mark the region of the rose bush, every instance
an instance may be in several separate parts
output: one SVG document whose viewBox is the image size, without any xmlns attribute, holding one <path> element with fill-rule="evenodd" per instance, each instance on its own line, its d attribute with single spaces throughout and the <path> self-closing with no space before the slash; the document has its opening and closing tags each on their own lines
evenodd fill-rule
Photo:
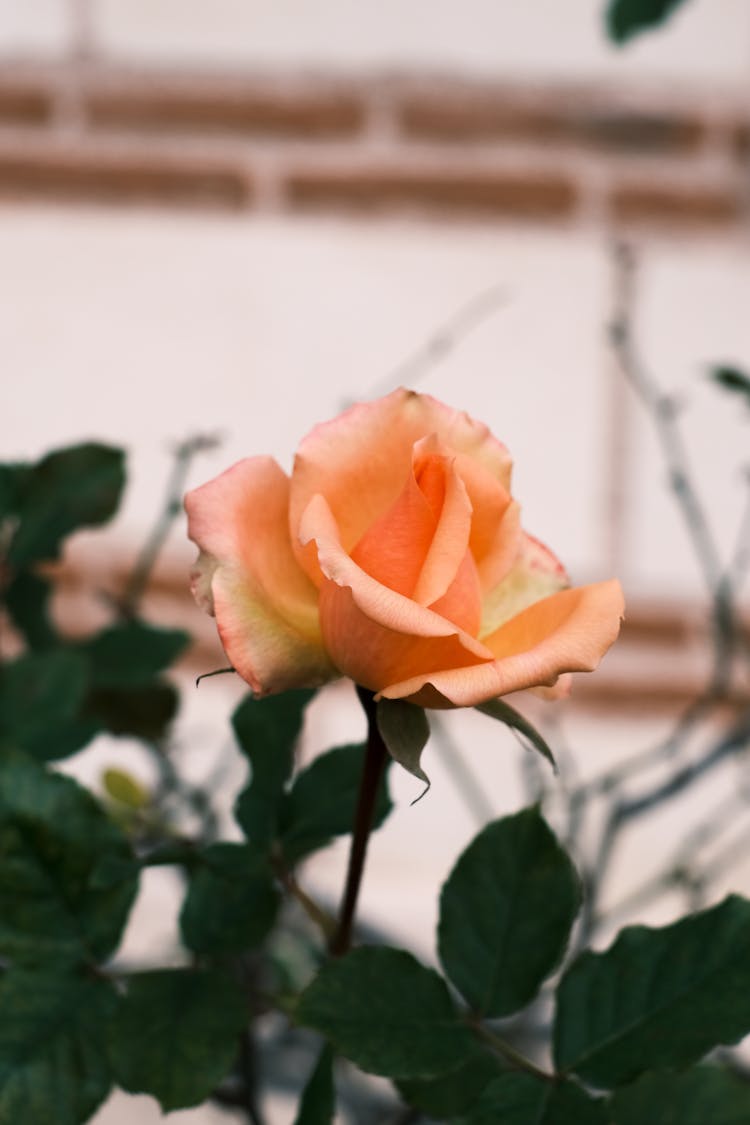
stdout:
<svg viewBox="0 0 750 1125">
<path fill-rule="evenodd" d="M 426 707 L 472 706 L 523 688 L 544 687 L 565 692 L 568 672 L 592 670 L 617 636 L 623 608 L 622 591 L 615 580 L 572 589 L 556 556 L 521 529 L 518 505 L 510 495 L 511 460 L 506 449 L 482 424 L 428 396 L 401 389 L 378 401 L 357 405 L 316 428 L 301 442 L 290 479 L 270 457 L 248 457 L 185 497 L 190 536 L 200 551 L 191 582 L 198 604 L 215 615 L 222 644 L 234 668 L 258 695 L 319 684 L 342 674 L 385 698 L 402 698 Z"/>
</svg>

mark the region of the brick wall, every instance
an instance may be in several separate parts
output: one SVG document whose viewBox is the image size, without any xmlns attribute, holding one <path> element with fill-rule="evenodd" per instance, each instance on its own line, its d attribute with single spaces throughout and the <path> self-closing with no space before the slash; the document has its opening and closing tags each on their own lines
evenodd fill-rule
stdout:
<svg viewBox="0 0 750 1125">
<path fill-rule="evenodd" d="M 750 124 L 738 95 L 656 89 L 623 90 L 601 85 L 562 86 L 502 85 L 461 81 L 441 76 L 414 78 L 382 76 L 354 80 L 269 74 L 253 77 L 124 70 L 107 66 L 6 66 L 0 78 L 0 198 L 140 202 L 247 210 L 389 214 L 566 224 L 597 224 L 606 228 L 656 228 L 674 232 L 739 231 L 748 223 Z"/>
</svg>

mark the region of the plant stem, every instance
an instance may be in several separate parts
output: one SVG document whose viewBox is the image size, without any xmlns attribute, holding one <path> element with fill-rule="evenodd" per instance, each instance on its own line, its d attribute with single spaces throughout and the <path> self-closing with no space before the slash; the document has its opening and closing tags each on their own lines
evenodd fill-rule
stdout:
<svg viewBox="0 0 750 1125">
<path fill-rule="evenodd" d="M 388 758 L 388 752 L 377 726 L 374 696 L 371 691 L 357 686 L 357 693 L 368 720 L 368 735 L 352 838 L 346 882 L 337 928 L 329 944 L 329 951 L 332 956 L 342 956 L 351 947 L 352 929 L 378 792 Z"/>
</svg>

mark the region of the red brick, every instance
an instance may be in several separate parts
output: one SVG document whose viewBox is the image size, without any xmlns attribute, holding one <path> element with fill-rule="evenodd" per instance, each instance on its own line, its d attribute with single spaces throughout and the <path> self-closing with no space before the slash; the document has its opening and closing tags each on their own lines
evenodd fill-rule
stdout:
<svg viewBox="0 0 750 1125">
<path fill-rule="evenodd" d="M 292 204 L 304 208 L 349 209 L 359 211 L 403 209 L 433 211 L 452 214 L 542 219 L 569 218 L 578 203 L 575 183 L 567 176 L 533 172 L 506 172 L 394 169 L 388 167 L 293 170 L 286 178 L 286 196 Z"/>
<path fill-rule="evenodd" d="M 695 114 L 662 114 L 604 105 L 595 109 L 596 99 L 594 95 L 588 100 L 533 96 L 524 101 L 516 94 L 506 95 L 475 91 L 459 93 L 407 95 L 401 100 L 397 114 L 403 132 L 411 138 L 435 141 L 514 141 L 518 142 L 574 144 L 615 152 L 668 154 L 694 151 L 703 141 L 706 131 L 704 122 Z"/>
<path fill-rule="evenodd" d="M 740 218 L 742 210 L 739 198 L 731 191 L 719 188 L 685 188 L 681 186 L 674 186 L 640 183 L 619 186 L 612 191 L 609 200 L 610 213 L 617 220 L 627 222 L 652 222 L 668 226 L 683 225 L 700 226 L 732 223 Z"/>
<path fill-rule="evenodd" d="M 45 87 L 22 84 L 0 83 L 0 124 L 7 124 L 27 126 L 48 124 L 52 117 L 53 99 L 50 89 Z"/>
<path fill-rule="evenodd" d="M 204 205 L 236 210 L 246 206 L 251 201 L 251 186 L 242 172 L 228 165 L 169 158 L 153 153 L 118 155 L 90 152 L 0 152 L 0 197 L 25 197 L 121 203 L 129 202 Z"/>
<path fill-rule="evenodd" d="M 743 161 L 750 157 L 750 122 L 743 121 L 735 124 L 730 131 L 731 145 L 736 155 Z"/>
<path fill-rule="evenodd" d="M 361 99 L 344 91 L 322 91 L 294 92 L 270 89 L 206 86 L 202 90 L 193 86 L 172 87 L 159 85 L 140 89 L 134 86 L 114 89 L 90 89 L 85 96 L 85 105 L 90 121 L 99 127 L 162 131 L 223 132 L 302 138 L 346 137 L 356 134 L 364 125 L 365 107 Z"/>
</svg>

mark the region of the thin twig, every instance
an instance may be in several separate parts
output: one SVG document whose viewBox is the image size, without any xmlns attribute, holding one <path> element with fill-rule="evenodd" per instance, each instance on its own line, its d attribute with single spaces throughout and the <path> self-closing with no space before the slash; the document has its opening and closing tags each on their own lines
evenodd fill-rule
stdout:
<svg viewBox="0 0 750 1125">
<path fill-rule="evenodd" d="M 510 297 L 506 285 L 496 284 L 477 294 L 458 310 L 409 356 L 401 362 L 386 376 L 375 383 L 365 397 L 376 398 L 400 386 L 415 387 L 439 363 L 444 360 L 477 328 L 510 302 Z"/>
<path fill-rule="evenodd" d="M 193 459 L 197 454 L 216 447 L 219 441 L 218 435 L 195 435 L 184 440 L 175 449 L 173 463 L 167 485 L 165 500 L 154 525 L 134 565 L 119 604 L 120 612 L 127 617 L 131 617 L 136 613 L 154 566 L 170 532 L 172 525 L 182 510 L 182 500 L 187 478 Z"/>
</svg>

